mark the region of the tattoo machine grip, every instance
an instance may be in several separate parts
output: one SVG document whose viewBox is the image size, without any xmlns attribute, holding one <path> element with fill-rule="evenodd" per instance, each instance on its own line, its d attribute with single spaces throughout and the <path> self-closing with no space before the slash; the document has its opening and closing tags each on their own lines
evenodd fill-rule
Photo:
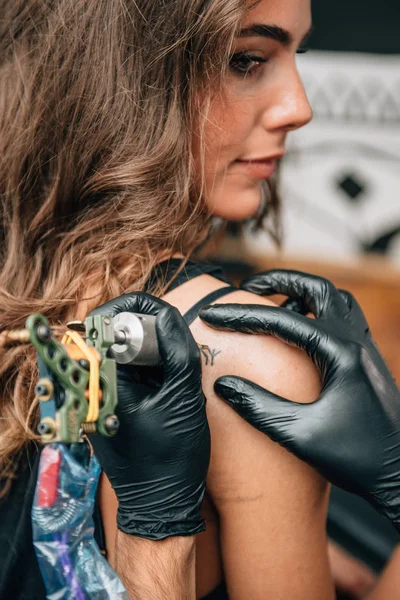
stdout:
<svg viewBox="0 0 400 600">
<path fill-rule="evenodd" d="M 115 337 L 115 343 L 110 347 L 109 356 L 115 360 L 118 364 L 128 365 L 149 366 L 154 366 L 158 365 L 162 362 L 159 351 L 156 329 L 156 317 L 150 315 L 146 315 L 126 312 L 122 312 L 112 319 Z"/>
</svg>

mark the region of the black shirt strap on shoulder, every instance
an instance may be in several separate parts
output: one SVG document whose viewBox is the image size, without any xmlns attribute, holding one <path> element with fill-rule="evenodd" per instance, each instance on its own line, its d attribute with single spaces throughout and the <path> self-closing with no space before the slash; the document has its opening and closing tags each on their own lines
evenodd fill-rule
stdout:
<svg viewBox="0 0 400 600">
<path fill-rule="evenodd" d="M 198 316 L 201 309 L 205 306 L 212 303 L 221 298 L 237 290 L 236 286 L 228 286 L 219 289 L 209 294 L 200 300 L 184 314 L 184 318 L 188 325 L 191 325 Z"/>
</svg>

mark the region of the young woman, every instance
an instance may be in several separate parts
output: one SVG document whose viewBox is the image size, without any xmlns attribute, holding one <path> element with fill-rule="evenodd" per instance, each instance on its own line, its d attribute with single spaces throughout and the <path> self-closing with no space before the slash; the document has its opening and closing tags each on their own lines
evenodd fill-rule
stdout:
<svg viewBox="0 0 400 600">
<path fill-rule="evenodd" d="M 179 268 L 208 237 L 213 217 L 239 221 L 258 216 L 278 159 L 284 155 L 286 134 L 306 124 L 313 116 L 296 69 L 296 52 L 300 51 L 311 26 L 310 0 L 106 0 L 57 0 L 0 0 L 0 167 L 1 223 L 0 326 L 7 329 L 22 326 L 28 314 L 41 311 L 56 325 L 85 316 L 94 307 L 124 292 L 146 289 L 165 298 L 183 313 L 229 283 L 207 267 L 189 265 L 178 280 L 181 285 L 168 288 L 171 272 L 154 266 L 173 257 L 172 265 Z M 197 567 L 198 598 L 208 595 L 225 581 L 231 600 L 278 598 L 327 600 L 333 597 L 325 534 L 328 487 L 316 472 L 245 423 L 213 393 L 213 381 L 221 375 L 236 373 L 297 402 L 311 402 L 319 395 L 319 379 L 312 364 L 301 353 L 274 340 L 212 331 L 196 318 L 191 328 L 204 356 L 203 383 L 212 438 L 212 454 L 204 509 L 208 531 L 198 536 Z M 39 410 L 34 400 L 35 356 L 29 349 L 1 350 L 0 470 L 10 498 L 19 475 L 34 452 L 28 442 L 34 439 Z M 116 504 L 113 492 L 104 478 L 100 487 L 99 500 L 109 560 L 113 561 Z M 228 302 L 270 303 L 248 293 L 229 289 Z"/>
</svg>

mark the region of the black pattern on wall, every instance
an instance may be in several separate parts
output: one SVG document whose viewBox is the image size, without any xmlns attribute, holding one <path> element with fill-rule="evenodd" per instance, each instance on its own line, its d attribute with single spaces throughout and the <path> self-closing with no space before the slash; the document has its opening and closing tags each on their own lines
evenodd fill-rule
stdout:
<svg viewBox="0 0 400 600">
<path fill-rule="evenodd" d="M 284 213 L 285 248 L 286 252 L 321 257 L 343 258 L 367 252 L 384 253 L 400 263 L 400 56 L 394 56 L 312 51 L 299 59 L 299 67 L 314 113 L 312 124 L 289 136 L 288 153 L 284 160 L 281 185 L 285 208 Z M 259 248 L 268 245 L 266 238 L 262 236 L 254 242 Z"/>
</svg>

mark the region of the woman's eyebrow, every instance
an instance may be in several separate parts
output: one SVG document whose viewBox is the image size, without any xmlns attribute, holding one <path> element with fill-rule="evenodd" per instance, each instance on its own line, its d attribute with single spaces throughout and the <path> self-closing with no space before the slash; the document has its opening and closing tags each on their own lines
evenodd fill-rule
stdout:
<svg viewBox="0 0 400 600">
<path fill-rule="evenodd" d="M 293 42 L 293 37 L 288 31 L 278 26 L 255 23 L 239 31 L 239 37 L 262 37 L 275 40 L 284 46 L 290 46 Z M 313 26 L 312 25 L 303 38 L 300 45 L 301 46 L 307 41 L 313 30 Z"/>
</svg>

